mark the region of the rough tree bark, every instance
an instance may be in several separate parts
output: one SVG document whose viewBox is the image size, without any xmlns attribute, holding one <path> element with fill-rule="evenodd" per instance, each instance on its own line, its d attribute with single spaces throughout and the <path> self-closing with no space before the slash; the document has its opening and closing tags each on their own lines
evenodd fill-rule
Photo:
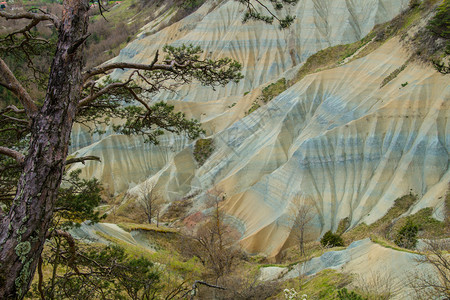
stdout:
<svg viewBox="0 0 450 300">
<path fill-rule="evenodd" d="M 82 54 L 83 42 L 86 36 L 89 18 L 88 13 L 89 4 L 88 0 L 69 0 L 64 2 L 64 10 L 59 29 L 60 32 L 56 52 L 52 66 L 46 97 L 42 108 L 32 114 L 32 130 L 29 151 L 25 158 L 24 167 L 12 207 L 7 216 L 3 217 L 0 221 L 0 299 L 23 299 L 29 287 L 42 251 L 52 215 L 56 195 L 61 179 L 67 155 L 70 135 L 81 93 L 82 75 Z"/>
</svg>

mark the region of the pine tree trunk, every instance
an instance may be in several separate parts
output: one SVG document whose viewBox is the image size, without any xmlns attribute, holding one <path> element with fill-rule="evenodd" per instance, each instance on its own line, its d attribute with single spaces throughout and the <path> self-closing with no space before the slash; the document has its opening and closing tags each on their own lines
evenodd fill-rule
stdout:
<svg viewBox="0 0 450 300">
<path fill-rule="evenodd" d="M 76 112 L 81 90 L 82 48 L 80 42 L 87 32 L 89 2 L 85 0 L 66 0 L 60 27 L 56 53 L 52 65 L 46 97 L 43 105 L 32 121 L 32 128 L 30 144 L 23 171 L 18 184 L 16 197 L 8 214 L 0 220 L 0 299 L 23 299 L 30 286 L 40 256 L 45 242 L 45 238 L 50 225 L 58 188 L 60 184 L 67 154 L 70 135 Z"/>
</svg>

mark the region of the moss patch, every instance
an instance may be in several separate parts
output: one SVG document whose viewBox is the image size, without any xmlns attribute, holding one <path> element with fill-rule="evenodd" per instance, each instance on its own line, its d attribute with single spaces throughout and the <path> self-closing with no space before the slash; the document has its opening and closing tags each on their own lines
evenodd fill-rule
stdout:
<svg viewBox="0 0 450 300">
<path fill-rule="evenodd" d="M 209 138 L 207 139 L 198 139 L 195 144 L 193 155 L 199 166 L 202 166 L 204 163 L 210 156 L 213 152 L 215 148 L 213 139 Z"/>
</svg>

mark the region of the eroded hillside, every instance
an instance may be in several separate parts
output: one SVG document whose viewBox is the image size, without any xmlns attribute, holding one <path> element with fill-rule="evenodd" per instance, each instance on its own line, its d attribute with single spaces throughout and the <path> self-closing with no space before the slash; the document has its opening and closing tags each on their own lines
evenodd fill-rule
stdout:
<svg viewBox="0 0 450 300">
<path fill-rule="evenodd" d="M 127 192 L 132 195 L 137 185 L 147 180 L 152 182 L 168 203 L 195 194 L 190 214 L 204 209 L 205 192 L 214 187 L 226 194 L 223 207 L 242 235 L 242 244 L 247 251 L 276 255 L 284 246 L 290 232 L 293 196 L 298 194 L 312 202 L 316 212 L 315 225 L 317 236 L 330 229 L 336 230 L 341 219 L 348 217 L 352 227 L 363 222 L 372 223 L 384 215 L 398 197 L 410 193 L 418 194 L 420 200 L 410 209 L 411 214 L 425 207 L 433 207 L 438 218 L 443 208 L 443 196 L 450 180 L 448 158 L 450 128 L 448 124 L 450 88 L 448 76 L 437 72 L 431 65 L 410 59 L 412 52 L 397 35 L 382 41 L 372 52 L 351 54 L 338 65 L 298 78 L 297 74 L 309 57 L 319 51 L 333 46 L 357 42 L 369 34 L 375 25 L 389 21 L 408 7 L 409 0 L 373 0 L 369 1 L 329 0 L 303 0 L 283 11 L 297 16 L 290 29 L 281 30 L 276 26 L 253 21 L 242 24 L 242 16 L 245 8 L 236 1 L 208 1 L 191 15 L 161 30 L 157 27 L 167 16 L 162 14 L 146 26 L 138 39 L 128 45 L 115 60 L 150 64 L 156 51 L 166 44 L 192 44 L 204 48 L 204 57 L 230 57 L 242 62 L 244 79 L 238 84 L 232 84 L 212 90 L 194 83 L 179 88 L 176 93 L 165 92 L 154 96 L 154 101 L 165 100 L 202 122 L 207 136 L 214 141 L 214 148 L 201 167 L 194 158 L 195 143 L 182 136 L 164 135 L 157 146 L 143 143 L 141 138 L 110 134 L 91 137 L 84 128 L 76 127 L 72 135 L 72 147 L 76 155 L 95 155 L 101 157 L 102 163 L 90 162 L 78 166 L 86 177 L 95 176 L 101 180 L 111 195 Z M 259 98 L 265 87 L 284 78 L 286 90 L 264 105 Z M 116 79 L 126 78 L 127 70 L 111 74 Z M 367 39 L 363 47 L 370 48 L 378 37 Z"/>
</svg>

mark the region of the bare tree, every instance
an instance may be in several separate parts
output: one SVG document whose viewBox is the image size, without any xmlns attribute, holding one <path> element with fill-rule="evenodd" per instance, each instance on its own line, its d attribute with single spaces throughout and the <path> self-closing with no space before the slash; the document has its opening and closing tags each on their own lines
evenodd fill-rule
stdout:
<svg viewBox="0 0 450 300">
<path fill-rule="evenodd" d="M 161 198 L 159 194 L 154 191 L 155 187 L 155 183 L 148 181 L 146 181 L 139 186 L 139 197 L 140 203 L 142 207 L 147 218 L 148 223 L 151 224 L 153 218 L 156 213 L 157 216 L 157 225 L 159 225 L 159 216 L 161 204 Z"/>
<path fill-rule="evenodd" d="M 450 239 L 437 240 L 433 240 L 424 240 L 426 247 L 421 256 L 419 256 L 416 260 L 419 264 L 425 266 L 421 270 L 410 274 L 409 283 L 410 287 L 414 290 L 419 299 L 450 299 L 450 256 L 448 252 L 450 251 Z"/>
<path fill-rule="evenodd" d="M 292 203 L 292 215 L 293 222 L 292 231 L 298 243 L 301 255 L 304 256 L 305 254 L 305 243 L 309 241 L 308 230 L 310 230 L 311 223 L 314 217 L 314 212 L 315 208 L 312 206 L 311 199 L 305 197 L 299 193 L 293 198 Z"/>
<path fill-rule="evenodd" d="M 223 194 L 214 189 L 208 193 L 209 202 L 212 203 L 212 211 L 208 220 L 198 226 L 195 232 L 191 233 L 185 234 L 186 242 L 184 252 L 189 255 L 197 257 L 205 267 L 211 271 L 217 284 L 218 280 L 231 271 L 234 265 L 235 260 L 240 252 L 237 246 L 237 237 L 230 226 L 226 225 L 224 221 L 224 215 L 220 208 L 220 203 L 224 198 Z"/>
</svg>

